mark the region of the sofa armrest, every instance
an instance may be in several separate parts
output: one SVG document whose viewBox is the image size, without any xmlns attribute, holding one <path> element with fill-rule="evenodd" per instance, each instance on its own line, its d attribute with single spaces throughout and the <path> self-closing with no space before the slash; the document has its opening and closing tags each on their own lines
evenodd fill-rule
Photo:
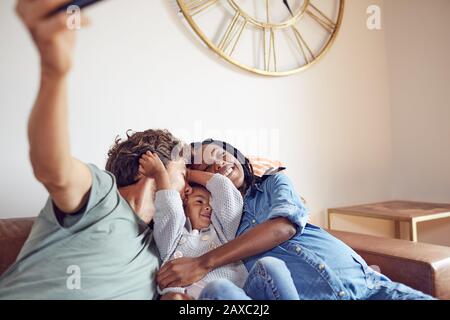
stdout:
<svg viewBox="0 0 450 320">
<path fill-rule="evenodd" d="M 420 243 L 388 238 L 384 238 L 354 233 L 331 230 L 327 230 L 333 235 L 351 247 L 366 260 L 369 265 L 375 265 L 379 267 L 382 273 L 394 281 L 402 283 L 440 299 L 450 299 L 450 247 L 441 246 L 424 243 Z"/>
<path fill-rule="evenodd" d="M 19 218 L 17 219 L 0 219 L 0 275 L 15 261 L 22 247 L 29 235 L 30 231 L 35 219 L 33 218 Z"/>
</svg>

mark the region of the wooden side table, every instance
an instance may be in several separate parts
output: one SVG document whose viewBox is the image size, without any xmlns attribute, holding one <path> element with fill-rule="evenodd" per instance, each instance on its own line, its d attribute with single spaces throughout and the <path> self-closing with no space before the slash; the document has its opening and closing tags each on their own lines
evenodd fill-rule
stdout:
<svg viewBox="0 0 450 320">
<path fill-rule="evenodd" d="M 345 207 L 328 209 L 328 227 L 332 230 L 332 216 L 338 214 L 389 220 L 393 221 L 395 225 L 395 238 L 400 239 L 400 222 L 407 222 L 410 226 L 410 240 L 416 242 L 417 242 L 417 223 L 427 221 L 441 219 L 450 217 L 450 204 L 427 203 L 407 201 L 390 201 L 386 202 L 377 203 Z"/>
</svg>

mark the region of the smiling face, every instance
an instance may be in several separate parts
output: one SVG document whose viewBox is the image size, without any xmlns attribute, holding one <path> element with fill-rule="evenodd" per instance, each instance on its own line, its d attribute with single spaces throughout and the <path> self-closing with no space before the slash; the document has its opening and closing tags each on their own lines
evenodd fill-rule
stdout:
<svg viewBox="0 0 450 320">
<path fill-rule="evenodd" d="M 218 173 L 229 178 L 235 186 L 239 189 L 244 185 L 244 171 L 242 165 L 236 157 L 219 146 L 212 144 L 202 146 L 196 152 L 202 155 L 196 154 L 194 157 L 196 163 L 198 158 L 200 163 L 191 165 L 191 169 L 196 170 L 205 171 L 213 173 Z"/>
<path fill-rule="evenodd" d="M 211 207 L 209 204 L 210 198 L 210 194 L 204 187 L 196 186 L 192 188 L 191 194 L 187 195 L 185 202 L 185 214 L 187 218 L 189 218 L 193 229 L 200 230 L 209 226 L 211 222 Z"/>
</svg>

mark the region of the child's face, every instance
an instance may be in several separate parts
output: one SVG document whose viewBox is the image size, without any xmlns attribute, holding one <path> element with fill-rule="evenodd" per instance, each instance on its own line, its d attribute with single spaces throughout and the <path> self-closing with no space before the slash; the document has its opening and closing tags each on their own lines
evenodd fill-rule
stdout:
<svg viewBox="0 0 450 320">
<path fill-rule="evenodd" d="M 207 228 L 211 222 L 211 214 L 212 210 L 209 204 L 210 198 L 210 194 L 205 188 L 201 187 L 193 187 L 191 194 L 187 195 L 185 202 L 185 215 L 189 218 L 193 228 L 199 230 L 203 228 Z"/>
</svg>

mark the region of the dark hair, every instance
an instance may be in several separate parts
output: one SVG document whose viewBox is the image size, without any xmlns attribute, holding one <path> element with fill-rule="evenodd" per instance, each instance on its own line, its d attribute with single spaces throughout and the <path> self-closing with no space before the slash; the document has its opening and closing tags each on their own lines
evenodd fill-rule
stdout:
<svg viewBox="0 0 450 320">
<path fill-rule="evenodd" d="M 200 184 L 196 183 L 190 182 L 189 185 L 193 190 L 195 188 L 199 188 L 206 189 L 207 191 L 206 187 Z"/>
<path fill-rule="evenodd" d="M 201 142 L 195 142 L 191 143 L 191 156 L 190 163 L 194 163 L 194 151 L 203 146 L 212 144 L 216 145 L 220 147 L 234 156 L 241 164 L 243 168 L 244 174 L 244 180 L 243 193 L 245 194 L 248 189 L 254 190 L 255 185 L 261 182 L 261 178 L 255 175 L 254 174 L 253 168 L 248 158 L 245 157 L 242 152 L 241 152 L 230 144 L 222 141 L 211 139 L 207 139 Z"/>
<path fill-rule="evenodd" d="M 154 130 L 150 129 L 142 132 L 133 132 L 130 130 L 126 131 L 127 139 L 123 140 L 117 137 L 114 144 L 110 149 L 108 153 L 108 158 L 106 166 L 106 170 L 110 172 L 115 176 L 118 188 L 134 184 L 138 175 L 139 163 L 139 159 L 145 152 L 150 151 L 157 154 L 165 166 L 171 161 L 174 153 L 176 147 L 181 149 L 183 147 L 181 141 L 176 138 L 167 130 Z"/>
</svg>

